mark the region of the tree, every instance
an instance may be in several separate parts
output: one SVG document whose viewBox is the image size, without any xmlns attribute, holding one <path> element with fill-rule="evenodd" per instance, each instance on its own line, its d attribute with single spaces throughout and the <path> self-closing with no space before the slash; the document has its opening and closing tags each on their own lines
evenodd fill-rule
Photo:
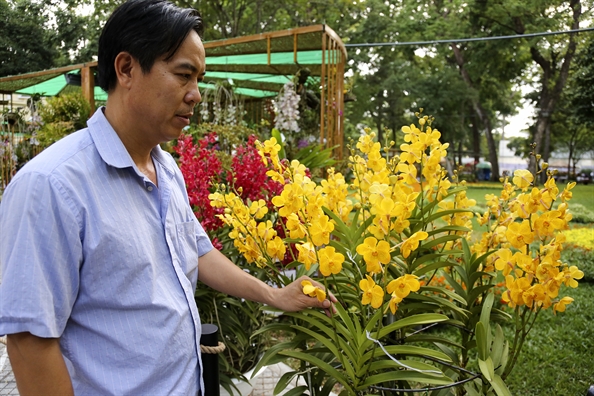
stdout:
<svg viewBox="0 0 594 396">
<path fill-rule="evenodd" d="M 341 26 L 349 27 L 351 10 L 360 6 L 352 2 L 343 0 L 306 1 L 302 0 L 294 1 L 256 0 L 175 0 L 176 4 L 182 7 L 191 7 L 200 11 L 205 22 L 205 39 L 210 40 L 223 39 L 309 25 L 327 23 L 336 31 L 341 30 Z"/>
<path fill-rule="evenodd" d="M 44 16 L 42 4 L 22 0 L 13 2 L 9 2 L 5 0 L 0 0 L 0 37 L 0 76 L 15 75 L 22 73 L 49 68 L 54 65 L 54 59 L 57 54 L 56 49 L 51 45 L 52 39 L 52 33 L 43 28 L 48 19 Z"/>
<path fill-rule="evenodd" d="M 568 78 L 570 67 L 576 51 L 577 43 L 575 34 L 528 38 L 526 42 L 532 59 L 539 69 L 539 94 L 535 104 L 537 109 L 534 138 L 535 152 L 542 154 L 543 161 L 548 161 L 551 149 L 551 128 L 552 116 L 560 99 Z M 574 29 L 579 29 L 582 16 L 582 3 L 588 0 L 531 0 L 527 1 L 505 0 L 485 2 L 485 10 L 488 17 L 511 34 L 523 35 L 528 33 Z M 534 172 L 536 168 L 535 156 L 531 156 L 530 163 L 530 168 Z"/>
<path fill-rule="evenodd" d="M 590 132 L 594 126 L 594 40 L 590 39 L 582 46 L 581 51 L 577 53 L 575 61 L 572 66 L 566 89 L 561 97 L 558 109 L 554 114 L 551 127 L 554 145 L 564 147 L 568 154 L 567 174 L 575 174 L 577 164 L 584 154 L 594 151 L 594 135 Z"/>
</svg>

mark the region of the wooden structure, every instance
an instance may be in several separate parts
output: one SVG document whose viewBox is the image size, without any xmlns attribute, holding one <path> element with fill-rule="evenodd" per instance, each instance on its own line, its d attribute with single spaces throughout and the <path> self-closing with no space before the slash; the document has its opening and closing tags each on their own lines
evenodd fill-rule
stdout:
<svg viewBox="0 0 594 396">
<path fill-rule="evenodd" d="M 325 25 L 310 26 L 215 41 L 205 42 L 206 60 L 206 74 L 204 82 L 199 85 L 201 89 L 210 89 L 213 83 L 227 81 L 233 83 L 234 93 L 250 98 L 268 98 L 275 97 L 284 84 L 291 79 L 300 69 L 307 68 L 311 77 L 319 81 L 320 91 L 320 142 L 328 147 L 341 146 L 334 152 L 337 158 L 342 158 L 343 132 L 343 101 L 344 67 L 347 56 L 346 50 L 340 38 L 332 29 Z M 90 62 L 65 67 L 20 75 L 0 78 L 0 93 L 31 93 L 34 86 L 72 71 L 80 70 L 82 92 L 95 110 L 95 100 L 101 93 L 94 85 L 94 72 L 97 62 Z M 41 94 L 43 88 L 35 92 Z"/>
</svg>

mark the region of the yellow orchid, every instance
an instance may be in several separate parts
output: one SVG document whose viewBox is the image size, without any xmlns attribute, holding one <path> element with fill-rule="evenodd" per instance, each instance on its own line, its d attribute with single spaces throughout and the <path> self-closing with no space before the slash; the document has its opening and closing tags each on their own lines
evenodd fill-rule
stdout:
<svg viewBox="0 0 594 396">
<path fill-rule="evenodd" d="M 320 246 L 328 244 L 330 238 L 330 234 L 334 229 L 334 223 L 330 222 L 328 216 L 322 215 L 312 222 L 309 228 L 311 239 L 315 246 Z"/>
<path fill-rule="evenodd" d="M 564 190 L 560 195 L 560 198 L 562 201 L 564 203 L 572 198 L 572 194 L 571 189 L 572 189 L 576 186 L 576 182 L 571 182 L 569 183 L 568 183 Z"/>
<path fill-rule="evenodd" d="M 563 281 L 565 285 L 574 288 L 578 287 L 578 283 L 575 279 L 582 279 L 584 275 L 583 271 L 579 270 L 577 266 L 572 266 L 568 268 L 566 268 L 563 272 Z"/>
<path fill-rule="evenodd" d="M 513 247 L 520 249 L 524 248 L 534 240 L 534 234 L 530 228 L 530 224 L 528 220 L 524 220 L 521 224 L 515 222 L 509 225 L 508 229 L 505 233 L 506 238 Z"/>
<path fill-rule="evenodd" d="M 428 237 L 428 233 L 423 231 L 418 231 L 405 241 L 404 242 L 401 247 L 402 256 L 405 258 L 409 257 L 410 253 L 418 248 L 420 241 L 424 240 Z"/>
<path fill-rule="evenodd" d="M 304 264 L 304 265 L 308 271 L 312 264 L 317 263 L 317 257 L 316 253 L 315 248 L 312 243 L 308 242 L 304 243 L 295 245 L 299 253 L 298 257 L 298 261 Z"/>
<path fill-rule="evenodd" d="M 286 226 L 289 231 L 289 237 L 295 239 L 299 239 L 303 238 L 307 235 L 307 231 L 305 226 L 300 220 L 298 215 L 292 212 L 287 218 Z"/>
<path fill-rule="evenodd" d="M 496 254 L 497 258 L 495 262 L 495 267 L 498 271 L 502 271 L 504 276 L 506 276 L 514 269 L 515 265 L 515 261 L 513 258 L 513 254 L 510 249 L 505 248 L 500 250 Z"/>
<path fill-rule="evenodd" d="M 357 246 L 356 250 L 358 254 L 362 255 L 366 263 L 368 273 L 377 273 L 382 272 L 382 268 L 380 264 L 387 264 L 391 261 L 390 250 L 390 246 L 388 242 L 382 240 L 378 242 L 377 238 L 369 237 L 364 240 L 364 243 Z"/>
<path fill-rule="evenodd" d="M 292 213 L 296 213 L 304 207 L 303 196 L 303 190 L 300 185 L 294 184 L 286 184 L 280 196 L 276 196 L 272 198 L 272 202 L 275 206 L 280 208 L 278 213 L 283 217 L 287 217 Z"/>
<path fill-rule="evenodd" d="M 271 257 L 279 261 L 283 260 L 286 252 L 286 248 L 283 241 L 280 237 L 276 236 L 274 238 L 267 242 L 266 247 L 267 254 Z"/>
<path fill-rule="evenodd" d="M 391 281 L 386 288 L 387 292 L 391 294 L 394 293 L 400 298 L 403 299 L 409 295 L 411 291 L 415 292 L 419 290 L 420 286 L 420 283 L 417 276 L 409 274 L 406 274 L 396 279 Z"/>
<path fill-rule="evenodd" d="M 268 209 L 266 205 L 266 202 L 262 199 L 260 199 L 260 200 L 252 202 L 249 208 L 249 213 L 257 219 L 261 219 L 262 217 L 268 213 Z"/>
<path fill-rule="evenodd" d="M 402 300 L 396 293 L 392 293 L 389 302 L 389 307 L 393 315 L 394 314 L 395 314 L 397 310 L 398 305 Z"/>
<path fill-rule="evenodd" d="M 567 296 L 562 298 L 558 302 L 553 305 L 553 313 L 556 314 L 556 312 L 564 312 L 566 308 L 566 305 L 568 305 L 574 301 L 574 299 L 570 297 Z"/>
<path fill-rule="evenodd" d="M 335 248 L 331 246 L 326 246 L 318 251 L 319 258 L 320 270 L 323 276 L 329 276 L 333 274 L 338 274 L 342 269 L 342 264 L 344 261 L 344 255 L 335 251 Z"/>
<path fill-rule="evenodd" d="M 315 297 L 319 300 L 318 301 L 322 302 L 326 299 L 326 295 L 325 291 L 316 286 L 315 286 L 309 281 L 305 280 L 301 282 L 303 289 L 302 288 L 303 293 L 311 297 Z"/>
<path fill-rule="evenodd" d="M 548 211 L 535 218 L 533 225 L 534 230 L 539 237 L 553 236 L 555 231 L 564 229 L 565 222 L 559 218 L 561 213 L 557 210 L 552 211 Z"/>
<path fill-rule="evenodd" d="M 524 170 L 520 169 L 515 171 L 514 172 L 513 182 L 518 188 L 522 189 L 526 189 L 531 185 L 534 178 L 533 174 L 528 170 Z"/>
<path fill-rule="evenodd" d="M 371 304 L 372 308 L 379 308 L 383 303 L 384 292 L 382 288 L 374 282 L 372 278 L 367 274 L 365 279 L 360 280 L 359 285 L 360 288 L 363 292 L 362 300 L 362 304 L 365 305 Z"/>
</svg>

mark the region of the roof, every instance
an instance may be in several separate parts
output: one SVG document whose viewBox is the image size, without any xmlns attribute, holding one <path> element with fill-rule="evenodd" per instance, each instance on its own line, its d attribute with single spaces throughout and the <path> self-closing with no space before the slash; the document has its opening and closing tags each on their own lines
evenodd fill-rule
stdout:
<svg viewBox="0 0 594 396">
<path fill-rule="evenodd" d="M 203 89 L 208 89 L 218 82 L 226 82 L 234 87 L 234 92 L 241 96 L 260 98 L 276 96 L 283 85 L 302 68 L 307 67 L 313 77 L 323 76 L 323 64 L 336 64 L 346 62 L 346 50 L 343 43 L 333 30 L 325 25 L 315 25 L 305 27 L 222 40 L 204 42 L 207 72 L 204 81 L 199 86 Z M 0 93 L 41 94 L 45 96 L 55 96 L 67 85 L 63 74 L 87 67 L 96 67 L 96 61 L 37 72 L 0 78 Z M 99 88 L 95 86 L 95 100 L 106 100 L 106 94 Z M 327 48 L 324 39 L 329 36 L 338 44 L 331 48 Z"/>
</svg>

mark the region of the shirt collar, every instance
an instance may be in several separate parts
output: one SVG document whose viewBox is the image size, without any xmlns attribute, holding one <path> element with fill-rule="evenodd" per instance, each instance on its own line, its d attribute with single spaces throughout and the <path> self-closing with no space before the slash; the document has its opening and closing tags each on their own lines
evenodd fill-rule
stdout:
<svg viewBox="0 0 594 396">
<path fill-rule="evenodd" d="M 90 134 L 101 157 L 106 164 L 118 168 L 136 167 L 130 155 L 119 137 L 104 115 L 104 111 L 105 107 L 100 107 L 87 122 L 87 124 Z M 168 173 L 173 174 L 174 172 L 169 161 L 160 146 L 156 145 L 151 152 L 152 157 L 161 164 Z"/>
</svg>

